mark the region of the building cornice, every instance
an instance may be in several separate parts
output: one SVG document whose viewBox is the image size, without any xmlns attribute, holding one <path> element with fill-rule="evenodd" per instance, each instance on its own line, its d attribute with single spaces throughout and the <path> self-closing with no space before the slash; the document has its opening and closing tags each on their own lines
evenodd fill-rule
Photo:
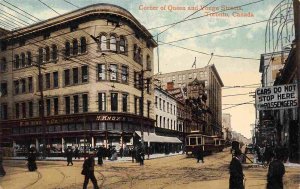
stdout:
<svg viewBox="0 0 300 189">
<path fill-rule="evenodd" d="M 119 6 L 110 4 L 102 3 L 98 3 L 100 4 L 95 4 L 67 13 L 30 25 L 26 27 L 11 31 L 5 35 L 1 36 L 0 35 L 0 39 L 18 38 L 28 34 L 33 33 L 39 32 L 74 21 L 80 19 L 91 16 L 103 15 L 105 14 L 109 15 L 113 15 L 122 17 L 130 22 L 144 35 L 149 39 L 154 47 L 158 46 L 151 34 L 133 15 L 125 9 Z"/>
</svg>

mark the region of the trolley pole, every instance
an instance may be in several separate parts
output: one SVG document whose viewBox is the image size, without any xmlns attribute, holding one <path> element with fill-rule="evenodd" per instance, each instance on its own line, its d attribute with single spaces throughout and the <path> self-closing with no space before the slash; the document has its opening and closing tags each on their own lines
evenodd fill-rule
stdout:
<svg viewBox="0 0 300 189">
<path fill-rule="evenodd" d="M 300 14 L 300 1 L 298 0 L 293 0 L 293 6 L 295 31 L 295 35 L 296 51 L 296 55 L 295 53 L 296 58 L 297 72 L 296 70 L 297 76 L 298 95 L 298 107 L 297 111 L 298 117 L 298 135 L 299 137 L 300 135 L 300 104 L 299 106 L 300 100 L 300 18 L 299 20 Z M 300 158 L 300 150 L 299 145 L 300 147 L 300 140 L 298 136 L 298 145 L 297 158 L 299 164 Z"/>
<path fill-rule="evenodd" d="M 45 159 L 46 157 L 46 123 L 44 113 L 44 102 L 43 85 L 43 77 L 41 71 L 41 61 L 39 61 L 37 65 L 38 69 L 39 86 L 40 96 L 40 101 L 41 101 L 39 105 L 40 118 L 41 122 L 43 135 L 42 142 L 43 146 L 42 153 L 42 158 Z"/>
</svg>

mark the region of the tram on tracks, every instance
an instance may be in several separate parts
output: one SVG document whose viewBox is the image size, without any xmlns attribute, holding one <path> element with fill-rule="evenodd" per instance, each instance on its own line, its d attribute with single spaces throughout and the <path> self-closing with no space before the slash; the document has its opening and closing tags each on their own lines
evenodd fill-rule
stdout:
<svg viewBox="0 0 300 189">
<path fill-rule="evenodd" d="M 185 141 L 186 140 L 185 152 L 187 156 L 194 156 L 198 149 L 201 148 L 203 149 L 204 155 L 206 155 L 210 154 L 214 152 L 222 152 L 225 146 L 225 140 L 219 137 L 215 136 L 211 136 L 200 134 L 191 134 L 187 136 L 186 137 Z"/>
</svg>

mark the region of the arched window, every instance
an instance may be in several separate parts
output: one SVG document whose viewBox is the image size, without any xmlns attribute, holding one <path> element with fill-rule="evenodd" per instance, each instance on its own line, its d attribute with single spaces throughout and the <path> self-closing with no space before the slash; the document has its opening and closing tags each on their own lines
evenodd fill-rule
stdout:
<svg viewBox="0 0 300 189">
<path fill-rule="evenodd" d="M 79 52 L 84 53 L 88 50 L 87 49 L 86 38 L 85 37 L 81 37 L 80 41 L 81 51 Z"/>
<path fill-rule="evenodd" d="M 39 48 L 38 55 L 38 62 L 40 65 L 43 61 L 43 48 Z"/>
<path fill-rule="evenodd" d="M 151 60 L 149 55 L 147 55 L 146 63 L 147 65 L 146 66 L 147 70 L 151 70 Z"/>
<path fill-rule="evenodd" d="M 4 57 L 1 59 L 0 70 L 2 72 L 6 71 L 7 67 L 7 65 L 6 58 Z"/>
<path fill-rule="evenodd" d="M 21 53 L 21 67 L 25 67 L 26 63 L 25 65 L 25 53 Z"/>
<path fill-rule="evenodd" d="M 52 55 L 51 59 L 53 60 L 57 60 L 58 57 L 57 52 L 57 47 L 54 43 L 52 46 L 52 53 L 51 57 Z"/>
<path fill-rule="evenodd" d="M 70 42 L 66 42 L 65 45 L 65 56 L 68 57 L 70 56 Z"/>
<path fill-rule="evenodd" d="M 119 44 L 120 48 L 120 51 L 121 53 L 126 51 L 126 42 L 124 37 L 122 35 L 120 38 L 120 44 L 119 42 L 120 46 Z"/>
<path fill-rule="evenodd" d="M 45 46 L 45 61 L 50 61 L 50 49 L 48 45 L 46 48 Z"/>
<path fill-rule="evenodd" d="M 101 50 L 107 50 L 107 40 L 106 36 L 102 35 L 101 37 L 100 35 L 100 46 Z"/>
<path fill-rule="evenodd" d="M 110 35 L 110 50 L 115 51 L 116 51 L 116 37 L 112 35 L 111 37 Z"/>
<path fill-rule="evenodd" d="M 73 44 L 72 42 L 73 46 L 73 55 L 77 55 L 78 53 L 78 43 L 77 39 L 73 39 Z"/>
<path fill-rule="evenodd" d="M 15 55 L 15 68 L 19 68 L 19 62 L 20 64 L 19 60 L 20 61 L 19 59 L 19 55 Z"/>
<path fill-rule="evenodd" d="M 27 64 L 28 66 L 32 65 L 32 61 L 31 52 L 28 51 L 26 54 L 27 54 Z"/>
</svg>

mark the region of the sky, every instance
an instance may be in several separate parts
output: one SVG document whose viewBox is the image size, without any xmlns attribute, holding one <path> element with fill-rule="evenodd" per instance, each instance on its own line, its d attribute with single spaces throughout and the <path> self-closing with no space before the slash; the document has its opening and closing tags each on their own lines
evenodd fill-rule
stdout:
<svg viewBox="0 0 300 189">
<path fill-rule="evenodd" d="M 249 94 L 255 91 L 255 87 L 259 87 L 261 76 L 259 72 L 259 62 L 260 54 L 265 53 L 265 30 L 267 22 L 261 23 L 239 28 L 211 34 L 207 33 L 265 20 L 269 18 L 271 12 L 280 1 L 278 0 L 171 0 L 59 0 L 5 0 L 42 20 L 54 17 L 78 9 L 77 7 L 84 7 L 92 4 L 101 3 L 108 3 L 117 5 L 126 9 L 143 25 L 154 35 L 163 31 L 169 27 L 164 27 L 156 29 L 150 29 L 152 28 L 184 20 L 186 17 L 195 19 L 177 24 L 163 33 L 159 34 L 159 43 L 164 43 L 202 34 L 207 34 L 200 37 L 191 38 L 191 39 L 173 43 L 171 44 L 191 49 L 196 51 L 191 51 L 168 45 L 159 45 L 159 52 L 160 72 L 165 73 L 182 70 L 191 69 L 195 57 L 197 57 L 197 68 L 206 66 L 210 58 L 209 54 L 251 58 L 247 59 L 220 57 L 213 56 L 210 64 L 214 64 L 225 86 L 222 91 L 222 104 L 223 113 L 231 113 L 231 117 L 232 129 L 250 138 L 250 124 L 255 123 L 255 115 L 254 98 Z M 34 22 L 6 7 L 12 7 L 2 0 L 0 0 L 0 9 L 9 12 L 17 17 L 32 23 Z M 157 67 L 157 55 L 155 52 L 154 57 L 154 66 L 155 72 L 158 72 Z M 241 13 L 251 15 L 251 17 L 239 17 L 233 16 Z M 227 7 L 235 7 L 242 6 L 236 10 L 223 10 Z M 238 86 L 251 85 L 256 84 L 247 88 L 239 88 L 241 87 L 229 88 L 232 86 Z M 217 15 L 209 16 L 208 13 L 223 11 Z M 247 104 L 230 108 L 229 107 L 246 102 L 251 102 Z M 202 6 L 207 6 L 205 9 L 197 11 Z M 229 96 L 227 95 L 244 94 L 237 96 Z M 49 5 L 54 11 L 47 7 L 45 4 Z M 199 53 L 204 51 L 207 55 Z M 192 6 L 195 10 L 189 10 Z M 149 10 L 151 6 L 153 10 Z"/>
</svg>

